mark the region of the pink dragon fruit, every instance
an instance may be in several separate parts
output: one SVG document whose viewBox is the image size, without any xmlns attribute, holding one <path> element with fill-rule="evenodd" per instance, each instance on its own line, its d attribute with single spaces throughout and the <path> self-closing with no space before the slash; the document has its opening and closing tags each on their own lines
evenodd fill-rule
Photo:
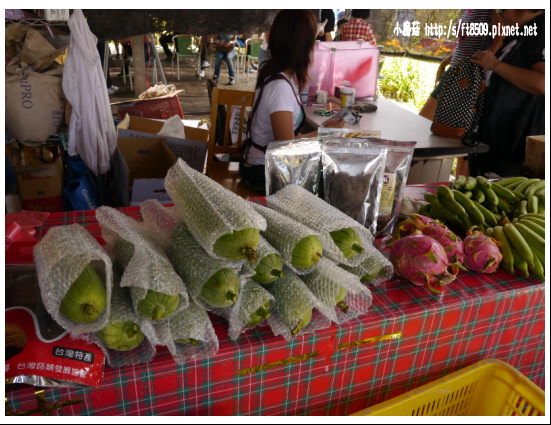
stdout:
<svg viewBox="0 0 551 425">
<path fill-rule="evenodd" d="M 456 266 L 465 270 L 461 265 L 463 264 L 465 258 L 463 241 L 443 223 L 439 221 L 423 222 L 418 218 L 422 216 L 415 217 L 412 217 L 412 221 L 416 223 L 417 229 L 427 236 L 429 236 L 437 240 L 444 248 L 450 263 L 455 263 Z"/>
<path fill-rule="evenodd" d="M 418 229 L 418 222 L 420 221 L 423 225 L 432 222 L 439 221 L 429 217 L 417 214 L 411 214 L 409 219 L 403 220 L 395 229 L 392 238 L 388 241 L 391 243 L 405 236 L 409 235 Z M 418 221 L 414 221 L 416 218 Z"/>
<path fill-rule="evenodd" d="M 443 287 L 453 281 L 456 277 L 457 269 L 451 266 L 449 262 L 445 251 L 441 244 L 431 237 L 425 235 L 418 231 L 415 232 L 398 240 L 392 245 L 390 257 L 397 274 L 407 279 L 416 285 L 421 286 L 425 286 L 432 292 L 438 294 L 442 293 L 435 286 Z M 453 273 L 448 272 L 449 267 Z"/>
<path fill-rule="evenodd" d="M 496 271 L 502 259 L 502 255 L 498 247 L 501 243 L 477 230 L 473 232 L 469 231 L 464 241 L 465 265 L 471 270 L 484 273 L 492 273 Z"/>
<path fill-rule="evenodd" d="M 397 229 L 399 233 L 395 233 L 395 235 L 401 234 L 401 237 L 411 234 L 415 231 L 419 231 L 425 235 L 436 239 L 443 247 L 446 253 L 449 263 L 455 268 L 466 270 L 462 265 L 465 257 L 464 250 L 464 246 L 462 240 L 454 233 L 442 222 L 431 218 L 416 214 L 411 214 L 409 219 L 402 222 Z M 454 273 L 457 274 L 458 270 L 454 269 Z"/>
</svg>

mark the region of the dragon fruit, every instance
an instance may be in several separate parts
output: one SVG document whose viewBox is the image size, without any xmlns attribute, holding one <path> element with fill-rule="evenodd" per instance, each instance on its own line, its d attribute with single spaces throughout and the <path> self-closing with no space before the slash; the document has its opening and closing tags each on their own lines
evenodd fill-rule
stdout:
<svg viewBox="0 0 551 425">
<path fill-rule="evenodd" d="M 397 240 L 405 236 L 412 234 L 416 229 L 418 231 L 419 221 L 423 224 L 438 221 L 430 217 L 425 216 L 417 214 L 411 214 L 409 219 L 403 220 L 396 228 L 393 233 L 393 235 L 389 242 L 392 243 Z M 413 220 L 417 219 L 417 221 Z"/>
<path fill-rule="evenodd" d="M 441 244 L 431 237 L 425 235 L 418 231 L 414 231 L 411 235 L 406 236 L 394 242 L 391 249 L 390 259 L 393 264 L 397 274 L 407 279 L 416 285 L 421 286 L 425 286 L 432 292 L 438 294 L 442 293 L 435 286 L 442 287 L 450 283 L 456 278 L 457 268 L 451 266 L 449 262 L 445 251 Z M 452 273 L 448 272 L 451 268 Z"/>
<path fill-rule="evenodd" d="M 445 251 L 449 262 L 454 269 L 455 275 L 459 271 L 454 268 L 465 270 L 466 270 L 462 265 L 465 258 L 463 241 L 443 223 L 441 221 L 432 219 L 428 217 L 416 214 L 411 214 L 409 219 L 403 221 L 397 229 L 396 236 L 401 235 L 400 237 L 406 236 L 416 231 L 420 231 L 423 234 L 431 237 L 441 244 Z"/>
<path fill-rule="evenodd" d="M 470 230 L 464 240 L 465 266 L 471 270 L 484 273 L 492 273 L 496 271 L 502 259 L 502 255 L 498 247 L 501 243 L 479 231 L 475 229 L 474 233 Z"/>
</svg>

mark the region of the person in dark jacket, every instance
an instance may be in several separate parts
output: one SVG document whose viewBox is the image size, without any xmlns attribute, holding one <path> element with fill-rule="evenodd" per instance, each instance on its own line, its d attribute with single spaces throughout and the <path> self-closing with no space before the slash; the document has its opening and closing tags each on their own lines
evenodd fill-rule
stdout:
<svg viewBox="0 0 551 425">
<path fill-rule="evenodd" d="M 484 107 L 478 129 L 478 140 L 489 145 L 491 149 L 486 154 L 469 154 L 469 173 L 474 176 L 490 172 L 503 176 L 520 175 L 525 156 L 526 137 L 530 135 L 541 135 L 545 133 L 545 18 L 543 10 L 512 9 L 501 11 L 503 25 L 519 26 L 519 32 L 508 36 L 504 40 L 501 48 L 494 54 L 490 51 L 477 51 L 471 61 L 482 66 L 486 71 L 486 86 Z M 528 34 L 530 27 L 532 34 Z"/>
</svg>

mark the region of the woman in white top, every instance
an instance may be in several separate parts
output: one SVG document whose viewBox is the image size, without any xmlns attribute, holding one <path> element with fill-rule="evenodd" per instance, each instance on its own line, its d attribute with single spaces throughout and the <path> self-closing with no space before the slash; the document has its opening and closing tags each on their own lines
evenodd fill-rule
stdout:
<svg viewBox="0 0 551 425">
<path fill-rule="evenodd" d="M 312 52 L 318 32 L 316 16 L 309 10 L 288 9 L 278 13 L 270 30 L 269 43 L 270 59 L 264 63 L 259 71 L 252 110 L 249 119 L 249 129 L 240 168 L 241 177 L 251 188 L 259 193 L 265 193 L 265 151 L 270 142 L 298 138 L 317 137 L 317 131 L 308 134 L 298 135 L 306 119 L 299 95 L 308 80 L 308 69 Z M 327 122 L 326 127 L 342 127 L 344 123 L 341 118 Z"/>
</svg>

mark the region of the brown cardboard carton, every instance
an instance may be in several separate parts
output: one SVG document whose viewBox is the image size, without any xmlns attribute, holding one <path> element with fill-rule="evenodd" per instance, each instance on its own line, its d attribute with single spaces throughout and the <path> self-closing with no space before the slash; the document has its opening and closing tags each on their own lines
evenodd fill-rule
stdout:
<svg viewBox="0 0 551 425">
<path fill-rule="evenodd" d="M 60 156 L 55 163 L 46 163 L 34 165 L 13 167 L 17 180 L 23 209 L 27 210 L 46 211 L 52 212 L 57 211 L 63 211 L 63 206 L 62 195 L 64 175 L 63 170 L 63 163 Z"/>
<path fill-rule="evenodd" d="M 525 161 L 524 166 L 533 177 L 538 178 L 545 178 L 545 135 L 537 135 L 535 136 L 528 136 L 526 139 Z"/>
<path fill-rule="evenodd" d="M 208 130 L 184 126 L 185 134 L 185 139 L 176 137 L 170 137 L 156 134 L 163 128 L 164 120 L 156 120 L 147 118 L 131 116 L 127 115 L 123 121 L 117 126 L 118 138 L 139 137 L 161 137 L 165 140 L 168 147 L 175 155 L 185 161 L 191 167 L 203 173 L 206 156 L 209 133 Z"/>
<path fill-rule="evenodd" d="M 131 137 L 129 138 L 118 138 L 117 143 L 117 150 L 115 164 L 115 183 L 118 200 L 122 206 L 138 205 L 146 199 L 156 199 L 164 203 L 171 203 L 170 198 L 164 188 L 164 179 L 169 168 L 175 163 L 177 159 L 167 146 L 164 138 Z"/>
</svg>

